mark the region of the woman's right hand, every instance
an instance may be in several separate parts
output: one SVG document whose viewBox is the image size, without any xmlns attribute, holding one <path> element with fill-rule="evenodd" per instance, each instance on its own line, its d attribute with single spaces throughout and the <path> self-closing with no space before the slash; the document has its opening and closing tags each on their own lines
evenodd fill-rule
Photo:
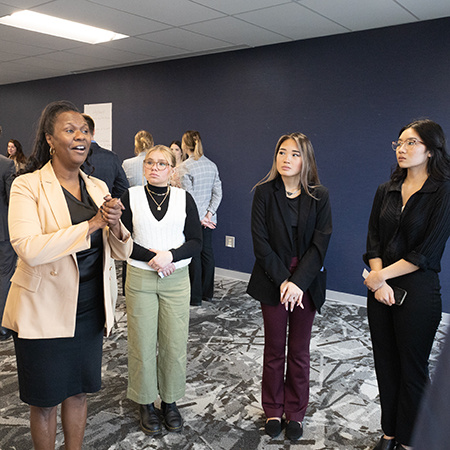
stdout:
<svg viewBox="0 0 450 450">
<path fill-rule="evenodd" d="M 376 290 L 374 294 L 375 298 L 378 302 L 382 303 L 388 306 L 392 306 L 395 302 L 394 293 L 392 288 L 385 282 L 380 288 Z"/>
<path fill-rule="evenodd" d="M 101 208 L 99 208 L 95 216 L 91 218 L 88 222 L 89 226 L 89 229 L 88 234 L 91 235 L 91 234 L 99 229 L 103 229 L 107 226 L 107 222 L 103 217 L 103 212 Z"/>
</svg>

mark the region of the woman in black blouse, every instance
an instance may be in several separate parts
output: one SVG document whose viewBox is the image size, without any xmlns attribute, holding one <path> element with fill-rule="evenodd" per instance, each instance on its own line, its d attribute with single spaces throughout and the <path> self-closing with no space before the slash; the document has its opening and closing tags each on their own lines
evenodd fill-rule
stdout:
<svg viewBox="0 0 450 450">
<path fill-rule="evenodd" d="M 384 434 L 374 449 L 384 450 L 409 448 L 415 419 L 424 388 L 428 379 L 428 360 L 435 334 L 441 318 L 441 302 L 439 276 L 440 262 L 450 230 L 450 158 L 446 149 L 445 137 L 441 127 L 431 120 L 419 120 L 405 126 L 392 146 L 396 153 L 398 163 L 390 181 L 378 187 L 370 217 L 366 253 L 363 260 L 372 268 L 365 281 L 368 291 L 368 313 L 382 412 L 382 429 Z M 406 296 L 402 305 L 395 304 L 400 289 L 406 290 Z"/>
<path fill-rule="evenodd" d="M 167 185 L 175 165 L 175 157 L 167 146 L 157 145 L 149 150 L 144 158 L 143 169 L 147 185 L 132 187 L 123 194 L 122 201 L 125 208 L 122 219 L 132 234 L 134 245 L 127 267 L 126 294 L 128 329 L 128 397 L 140 405 L 140 427 L 146 434 L 157 435 L 161 433 L 160 415 L 154 405 L 159 393 L 165 425 L 168 431 L 181 431 L 183 422 L 175 402 L 184 396 L 186 380 L 186 355 L 189 319 L 190 289 L 188 266 L 192 256 L 201 250 L 202 233 L 196 205 L 190 194 L 181 189 Z"/>
</svg>

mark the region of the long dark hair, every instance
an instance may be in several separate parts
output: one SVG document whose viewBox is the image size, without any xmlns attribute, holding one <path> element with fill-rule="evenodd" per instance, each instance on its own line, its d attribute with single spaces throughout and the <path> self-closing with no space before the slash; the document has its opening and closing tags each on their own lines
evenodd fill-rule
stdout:
<svg viewBox="0 0 450 450">
<path fill-rule="evenodd" d="M 399 136 L 406 130 L 410 128 L 415 130 L 431 155 L 428 159 L 427 166 L 427 170 L 430 177 L 439 181 L 450 180 L 450 157 L 447 151 L 446 144 L 446 137 L 440 125 L 429 119 L 416 120 L 405 126 L 399 131 Z M 391 176 L 391 181 L 403 181 L 406 177 L 408 169 L 400 168 L 398 163 Z"/>
<path fill-rule="evenodd" d="M 18 140 L 14 139 L 10 139 L 7 144 L 12 143 L 16 148 L 16 152 L 14 156 L 9 155 L 8 151 L 7 153 L 6 151 L 6 156 L 11 159 L 14 159 L 16 163 L 21 164 L 22 164 L 26 163 L 27 159 L 23 152 L 22 146 L 20 142 Z"/>
<path fill-rule="evenodd" d="M 64 101 L 56 101 L 49 104 L 45 107 L 41 114 L 38 125 L 32 151 L 27 164 L 18 174 L 22 174 L 32 172 L 41 168 L 51 159 L 50 151 L 50 147 L 46 139 L 46 134 L 53 135 L 55 122 L 57 118 L 61 113 L 73 111 L 74 112 L 80 112 L 74 104 L 68 101 L 62 100 Z"/>
</svg>

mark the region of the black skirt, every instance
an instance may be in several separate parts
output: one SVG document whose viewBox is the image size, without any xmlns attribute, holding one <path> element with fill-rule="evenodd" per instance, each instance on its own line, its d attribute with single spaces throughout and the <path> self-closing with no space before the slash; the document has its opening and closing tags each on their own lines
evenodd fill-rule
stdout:
<svg viewBox="0 0 450 450">
<path fill-rule="evenodd" d="M 88 393 L 97 392 L 101 387 L 101 373 L 102 351 L 105 317 L 103 301 L 103 281 L 101 275 L 91 280 L 80 283 L 76 321 L 75 337 L 71 338 L 37 339 L 21 339 L 14 333 L 14 340 L 17 364 L 20 396 L 21 400 L 30 405 L 41 407 L 50 407 L 58 405 L 67 398 L 82 393 Z"/>
</svg>

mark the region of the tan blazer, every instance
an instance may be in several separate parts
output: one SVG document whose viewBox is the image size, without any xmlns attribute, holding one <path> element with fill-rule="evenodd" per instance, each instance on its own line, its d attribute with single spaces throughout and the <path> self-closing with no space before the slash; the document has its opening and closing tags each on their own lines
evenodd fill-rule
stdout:
<svg viewBox="0 0 450 450">
<path fill-rule="evenodd" d="M 32 173 L 19 176 L 12 184 L 8 219 L 11 243 L 19 258 L 17 268 L 11 280 L 11 286 L 5 307 L 2 325 L 17 332 L 20 338 L 53 338 L 74 336 L 79 282 L 79 274 L 75 253 L 90 248 L 90 238 L 87 234 L 89 226 L 87 221 L 73 226 L 62 189 L 49 161 L 43 168 Z M 125 240 L 121 241 L 106 227 L 103 231 L 103 263 L 104 299 L 106 320 L 105 327 L 108 335 L 114 323 L 114 307 L 111 300 L 111 277 L 116 275 L 112 273 L 111 258 L 123 260 L 128 258 L 132 250 L 132 241 L 127 230 L 122 226 Z M 80 170 L 88 191 L 95 203 L 99 206 L 103 203 L 103 198 L 109 191 L 104 182 L 95 178 L 89 178 Z"/>
</svg>

